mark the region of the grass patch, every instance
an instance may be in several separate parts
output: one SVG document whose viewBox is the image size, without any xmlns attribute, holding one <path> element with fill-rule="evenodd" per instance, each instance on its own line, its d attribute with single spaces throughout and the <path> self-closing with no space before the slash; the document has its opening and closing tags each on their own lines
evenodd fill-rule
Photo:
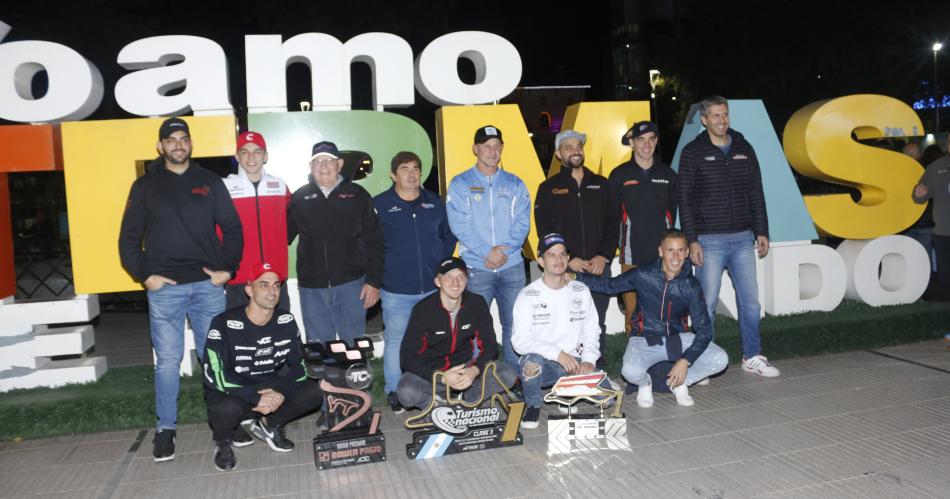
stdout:
<svg viewBox="0 0 950 499">
<path fill-rule="evenodd" d="M 154 409 L 153 370 L 151 365 L 111 369 L 98 382 L 52 389 L 44 388 L 11 391 L 0 395 L 0 441 L 35 438 L 81 433 L 152 427 L 155 423 Z M 761 324 L 763 351 L 772 360 L 831 352 L 865 349 L 939 338 L 946 332 L 950 323 L 950 305 L 922 302 L 903 306 L 873 307 L 845 300 L 834 312 L 812 312 L 791 316 L 765 318 Z M 200 376 L 182 377 L 179 401 L 179 424 L 205 422 L 206 416 Z M 717 316 L 715 341 L 728 352 L 734 364 L 741 358 L 737 321 Z M 608 335 L 606 354 L 607 369 L 611 376 L 618 377 L 626 341 L 624 335 Z M 376 405 L 384 405 L 381 359 L 373 359 L 372 364 L 376 378 L 371 390 Z"/>
</svg>

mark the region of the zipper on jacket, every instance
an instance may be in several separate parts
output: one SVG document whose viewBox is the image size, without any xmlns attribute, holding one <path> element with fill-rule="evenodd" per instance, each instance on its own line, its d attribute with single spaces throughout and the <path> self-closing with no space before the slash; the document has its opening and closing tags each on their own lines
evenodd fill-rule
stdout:
<svg viewBox="0 0 950 499">
<path fill-rule="evenodd" d="M 661 304 L 659 312 L 661 321 L 663 318 L 663 309 L 665 304 L 665 300 L 668 288 L 669 282 L 667 279 L 664 284 L 664 287 L 661 300 Z M 669 316 L 668 314 L 665 322 L 666 326 L 666 335 L 669 336 Z"/>
<path fill-rule="evenodd" d="M 419 236 L 417 222 L 417 216 L 413 208 L 409 208 L 413 210 L 411 215 L 415 236 L 415 244 L 417 251 L 417 266 L 419 277 L 419 295 L 424 292 L 423 286 L 422 261 L 421 249 Z"/>
<path fill-rule="evenodd" d="M 259 189 L 260 182 L 255 186 L 252 181 L 255 191 L 255 207 L 256 213 L 257 231 L 261 263 L 265 263 L 262 233 L 261 222 L 261 217 L 259 201 Z M 261 181 L 264 180 L 262 176 Z"/>
<path fill-rule="evenodd" d="M 325 195 L 325 206 L 323 210 L 323 245 L 325 266 L 325 270 L 327 274 L 327 278 L 328 288 L 332 288 L 332 282 L 331 282 L 328 257 L 328 250 L 327 241 L 328 237 L 327 224 L 327 214 L 329 210 L 329 197 Z"/>
<path fill-rule="evenodd" d="M 494 198 L 492 176 L 488 177 L 489 189 L 490 216 L 491 234 L 492 232 L 492 247 L 496 246 L 495 231 L 494 217 L 493 200 Z M 496 269 L 492 272 L 497 272 L 498 269 Z"/>
<path fill-rule="evenodd" d="M 586 255 L 586 248 L 587 250 L 586 239 L 585 220 L 583 207 L 583 203 L 581 195 L 582 191 L 583 180 L 578 188 L 577 197 L 578 206 L 580 214 L 580 224 L 582 241 L 580 250 Z"/>
</svg>

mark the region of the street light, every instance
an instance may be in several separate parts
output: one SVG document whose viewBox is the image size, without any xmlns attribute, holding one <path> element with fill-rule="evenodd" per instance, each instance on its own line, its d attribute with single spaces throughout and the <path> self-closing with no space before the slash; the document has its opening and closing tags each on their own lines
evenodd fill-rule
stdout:
<svg viewBox="0 0 950 499">
<path fill-rule="evenodd" d="M 660 79 L 660 71 L 657 69 L 649 69 L 649 81 L 651 88 L 651 102 L 653 109 L 653 122 L 659 127 L 658 119 L 657 100 L 655 91 Z M 657 152 L 659 151 L 659 147 L 657 147 Z"/>
<path fill-rule="evenodd" d="M 938 52 L 943 48 L 943 44 L 939 42 L 935 42 L 932 47 L 934 62 L 934 74 L 933 89 L 935 104 L 935 133 L 939 133 L 940 125 L 940 107 L 941 103 L 939 98 L 938 87 L 938 73 L 937 58 Z"/>
</svg>

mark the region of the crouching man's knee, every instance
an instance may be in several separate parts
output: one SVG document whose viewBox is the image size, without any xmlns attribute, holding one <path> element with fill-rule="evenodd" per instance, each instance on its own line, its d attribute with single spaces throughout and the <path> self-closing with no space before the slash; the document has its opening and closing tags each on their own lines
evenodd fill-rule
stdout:
<svg viewBox="0 0 950 499">
<path fill-rule="evenodd" d="M 542 367 L 543 358 L 536 354 L 529 354 L 521 358 L 521 376 L 522 380 L 528 380 L 540 376 Z"/>
</svg>

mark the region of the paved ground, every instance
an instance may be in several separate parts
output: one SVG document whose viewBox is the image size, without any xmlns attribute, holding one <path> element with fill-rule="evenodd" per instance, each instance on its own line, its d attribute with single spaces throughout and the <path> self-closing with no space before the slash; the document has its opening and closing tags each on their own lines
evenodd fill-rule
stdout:
<svg viewBox="0 0 950 499">
<path fill-rule="evenodd" d="M 524 431 L 524 446 L 477 452 L 421 462 L 408 461 L 403 450 L 411 435 L 402 426 L 402 417 L 384 413 L 388 462 L 330 471 L 316 471 L 310 442 L 316 428 L 312 417 L 289 426 L 287 434 L 299 444 L 295 452 L 279 455 L 260 443 L 237 450 L 238 468 L 226 474 L 214 470 L 210 431 L 202 424 L 179 428 L 178 455 L 174 462 L 155 464 L 150 458 L 152 431 L 138 430 L 0 444 L 0 497 L 35 495 L 76 498 L 139 497 L 352 497 L 356 498 L 493 497 L 950 497 L 950 354 L 939 341 L 867 351 L 781 361 L 783 377 L 769 380 L 745 374 L 735 367 L 708 386 L 691 389 L 697 403 L 693 408 L 678 407 L 669 395 L 658 394 L 655 407 L 640 410 L 631 396 L 625 403 L 630 451 L 598 451 L 566 456 L 548 456 L 544 421 L 539 429 Z"/>
</svg>

